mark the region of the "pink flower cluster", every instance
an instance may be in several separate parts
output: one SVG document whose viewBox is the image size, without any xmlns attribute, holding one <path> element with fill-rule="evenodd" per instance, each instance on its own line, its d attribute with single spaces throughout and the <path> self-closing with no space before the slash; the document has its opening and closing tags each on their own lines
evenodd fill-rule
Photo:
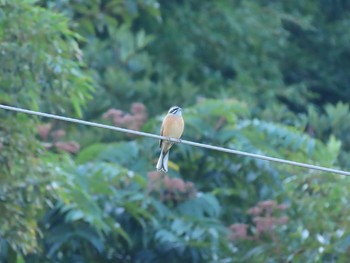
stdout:
<svg viewBox="0 0 350 263">
<path fill-rule="evenodd" d="M 103 114 L 103 118 L 112 120 L 112 121 L 114 125 L 119 127 L 123 127 L 134 130 L 140 130 L 144 124 L 147 120 L 147 114 L 146 107 L 141 103 L 133 103 L 130 109 L 130 113 L 126 113 L 121 110 L 112 108 L 107 111 L 107 112 Z"/>
<path fill-rule="evenodd" d="M 161 201 L 174 203 L 183 201 L 195 197 L 196 193 L 196 190 L 192 182 L 186 182 L 179 178 L 172 178 L 161 173 L 156 171 L 147 173 L 149 178 L 148 185 L 148 189 L 149 193 L 158 197 Z"/>
<path fill-rule="evenodd" d="M 231 229 L 231 235 L 230 233 L 229 239 L 233 241 L 235 240 L 246 239 L 250 239 L 250 237 L 248 235 L 247 231 L 250 225 L 241 223 L 237 223 L 229 226 L 230 231 Z"/>
<path fill-rule="evenodd" d="M 277 226 L 285 225 L 288 221 L 288 217 L 283 215 L 281 216 L 276 215 L 282 211 L 284 211 L 289 207 L 285 204 L 279 204 L 272 200 L 268 200 L 260 202 L 255 206 L 250 208 L 247 213 L 253 217 L 254 225 L 251 226 L 247 224 L 233 224 L 229 226 L 231 233 L 229 237 L 230 241 L 243 240 L 259 240 L 264 237 L 275 239 L 276 238 L 275 231 Z M 248 234 L 248 229 L 251 229 L 252 234 Z"/>
<path fill-rule="evenodd" d="M 38 125 L 37 130 L 40 138 L 44 141 L 45 141 L 43 144 L 46 149 L 57 149 L 62 150 L 69 153 L 75 153 L 79 152 L 80 148 L 80 146 L 77 142 L 73 141 L 60 141 L 66 134 L 66 132 L 62 129 L 53 130 L 53 125 L 52 123 L 48 123 L 46 124 Z"/>
</svg>

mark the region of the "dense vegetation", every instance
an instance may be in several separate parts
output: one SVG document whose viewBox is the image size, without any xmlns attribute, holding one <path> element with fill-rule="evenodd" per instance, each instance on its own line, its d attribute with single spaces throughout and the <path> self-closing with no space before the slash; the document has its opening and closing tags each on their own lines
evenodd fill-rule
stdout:
<svg viewBox="0 0 350 263">
<path fill-rule="evenodd" d="M 350 73 L 350 5 L 348 1 L 320 0 L 269 1 L 239 0 L 206 1 L 126 0 L 73 1 L 59 0 L 0 0 L 0 103 L 69 116 L 158 134 L 162 117 L 173 104 L 182 105 L 186 125 L 184 139 L 308 163 L 350 170 L 350 108 Z M 347 262 L 350 256 L 349 199 L 350 182 L 348 177 L 290 166 L 183 145 L 176 145 L 172 150 L 169 174 L 162 176 L 154 169 L 158 154 L 158 142 L 152 139 L 0 110 L 0 262 L 213 262 Z"/>
</svg>

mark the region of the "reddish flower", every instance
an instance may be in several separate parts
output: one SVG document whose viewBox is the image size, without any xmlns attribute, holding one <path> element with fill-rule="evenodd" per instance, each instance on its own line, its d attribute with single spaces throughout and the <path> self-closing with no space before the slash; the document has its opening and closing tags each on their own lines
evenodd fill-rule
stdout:
<svg viewBox="0 0 350 263">
<path fill-rule="evenodd" d="M 119 117 L 123 115 L 123 112 L 120 110 L 112 108 L 113 109 L 110 109 L 106 112 L 103 114 L 103 118 L 106 119 L 112 119 L 112 121 L 115 117 Z"/>
<path fill-rule="evenodd" d="M 258 203 L 258 206 L 262 208 L 274 208 L 276 206 L 276 202 L 272 200 L 265 200 L 267 201 L 262 201 Z"/>
<path fill-rule="evenodd" d="M 186 187 L 185 183 L 182 179 L 176 178 L 175 177 L 172 181 L 174 189 L 180 191 L 180 192 L 184 192 L 186 191 Z"/>
<path fill-rule="evenodd" d="M 134 115 L 134 118 L 136 122 L 138 122 L 142 123 L 147 120 L 147 114 L 143 113 L 138 113 Z"/>
<path fill-rule="evenodd" d="M 122 119 L 122 124 L 129 124 L 134 122 L 134 117 L 130 114 L 125 114 Z"/>
<path fill-rule="evenodd" d="M 262 208 L 256 206 L 251 208 L 250 208 L 247 213 L 251 215 L 252 215 L 256 216 L 261 214 L 262 212 Z"/>
<path fill-rule="evenodd" d="M 275 241 L 277 237 L 275 230 L 276 227 L 286 224 L 288 221 L 288 216 L 283 216 L 277 217 L 272 215 L 279 212 L 280 213 L 288 208 L 288 206 L 284 204 L 279 204 L 272 200 L 268 200 L 260 202 L 255 206 L 249 209 L 247 213 L 253 216 L 253 220 L 255 229 L 253 235 L 245 237 L 245 239 L 254 240 L 259 240 L 263 237 L 268 237 Z M 239 229 L 239 224 L 234 224 L 229 227 L 235 233 L 229 237 L 232 241 L 240 237 L 235 228 Z M 240 234 L 243 235 L 246 234 L 241 230 Z"/>
<path fill-rule="evenodd" d="M 64 130 L 60 129 L 58 130 L 57 130 L 53 132 L 52 133 L 53 138 L 56 140 L 57 140 L 65 136 L 65 134 L 66 134 Z"/>
<path fill-rule="evenodd" d="M 111 109 L 102 115 L 104 119 L 110 119 L 112 120 L 114 125 L 117 126 L 121 126 L 134 130 L 140 130 L 142 126 L 145 122 L 147 119 L 147 115 L 145 106 L 141 103 L 133 103 L 131 106 L 131 114 L 128 113 L 124 113 L 123 111 L 116 109 Z M 134 136 L 129 134 L 128 136 Z"/>
<path fill-rule="evenodd" d="M 167 176 L 165 176 L 163 180 L 164 186 L 166 189 L 171 191 L 173 187 L 173 183 L 171 178 Z"/>
<path fill-rule="evenodd" d="M 77 153 L 80 149 L 80 145 L 76 142 L 58 142 L 54 145 L 59 149 L 60 149 L 69 153 Z"/>
<path fill-rule="evenodd" d="M 132 103 L 131 108 L 131 113 L 135 114 L 140 113 L 144 113 L 146 109 L 144 105 L 145 104 L 139 103 Z"/>
<path fill-rule="evenodd" d="M 246 239 L 248 238 L 247 232 L 248 226 L 247 224 L 241 224 L 237 223 L 229 226 L 230 229 L 232 233 L 231 234 L 229 238 L 231 240 Z"/>
<path fill-rule="evenodd" d="M 148 178 L 153 181 L 161 179 L 162 174 L 160 172 L 156 171 L 153 171 L 148 173 Z"/>
<path fill-rule="evenodd" d="M 281 225 L 283 225 L 287 223 L 289 219 L 288 216 L 281 216 L 283 217 L 276 218 L 276 224 Z"/>
<path fill-rule="evenodd" d="M 149 172 L 148 175 L 149 180 L 148 187 L 148 191 L 158 191 L 161 187 L 161 179 L 162 175 L 161 173 L 157 171 L 152 171 L 154 172 Z"/>
<path fill-rule="evenodd" d="M 136 123 L 132 123 L 126 127 L 128 127 L 128 129 L 135 130 L 140 130 L 141 127 L 139 127 L 141 126 Z"/>
<path fill-rule="evenodd" d="M 255 222 L 256 226 L 257 233 L 268 232 L 272 230 L 275 224 L 274 223 L 274 218 L 270 217 L 256 217 L 252 220 Z"/>
<path fill-rule="evenodd" d="M 44 140 L 46 140 L 47 139 L 50 132 L 52 128 L 52 124 L 50 123 L 46 124 L 40 125 L 37 127 L 37 130 L 39 134 L 40 137 Z"/>
<path fill-rule="evenodd" d="M 284 210 L 288 209 L 288 205 L 286 204 L 279 204 L 277 207 L 278 210 Z"/>
</svg>

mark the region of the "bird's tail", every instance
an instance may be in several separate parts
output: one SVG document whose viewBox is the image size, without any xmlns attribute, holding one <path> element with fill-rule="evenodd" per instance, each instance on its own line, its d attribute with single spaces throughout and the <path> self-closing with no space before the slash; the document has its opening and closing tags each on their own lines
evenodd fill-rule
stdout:
<svg viewBox="0 0 350 263">
<path fill-rule="evenodd" d="M 156 166 L 156 167 L 158 171 L 162 171 L 167 172 L 168 170 L 168 165 L 169 153 L 169 149 L 165 154 L 162 149 Z"/>
</svg>

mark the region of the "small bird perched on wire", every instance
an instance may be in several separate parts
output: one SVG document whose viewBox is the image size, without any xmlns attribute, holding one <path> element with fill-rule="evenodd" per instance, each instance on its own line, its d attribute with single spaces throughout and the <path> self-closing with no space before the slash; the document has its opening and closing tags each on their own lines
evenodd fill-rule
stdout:
<svg viewBox="0 0 350 263">
<path fill-rule="evenodd" d="M 180 138 L 184 130 L 184 121 L 182 115 L 182 110 L 179 106 L 174 106 L 169 109 L 168 113 L 163 120 L 160 132 L 161 137 L 162 136 L 174 138 Z M 161 151 L 159 159 L 156 166 L 157 170 L 159 171 L 168 172 L 168 167 L 169 151 L 172 146 L 175 143 L 173 142 L 163 140 L 160 140 L 160 144 Z"/>
</svg>

